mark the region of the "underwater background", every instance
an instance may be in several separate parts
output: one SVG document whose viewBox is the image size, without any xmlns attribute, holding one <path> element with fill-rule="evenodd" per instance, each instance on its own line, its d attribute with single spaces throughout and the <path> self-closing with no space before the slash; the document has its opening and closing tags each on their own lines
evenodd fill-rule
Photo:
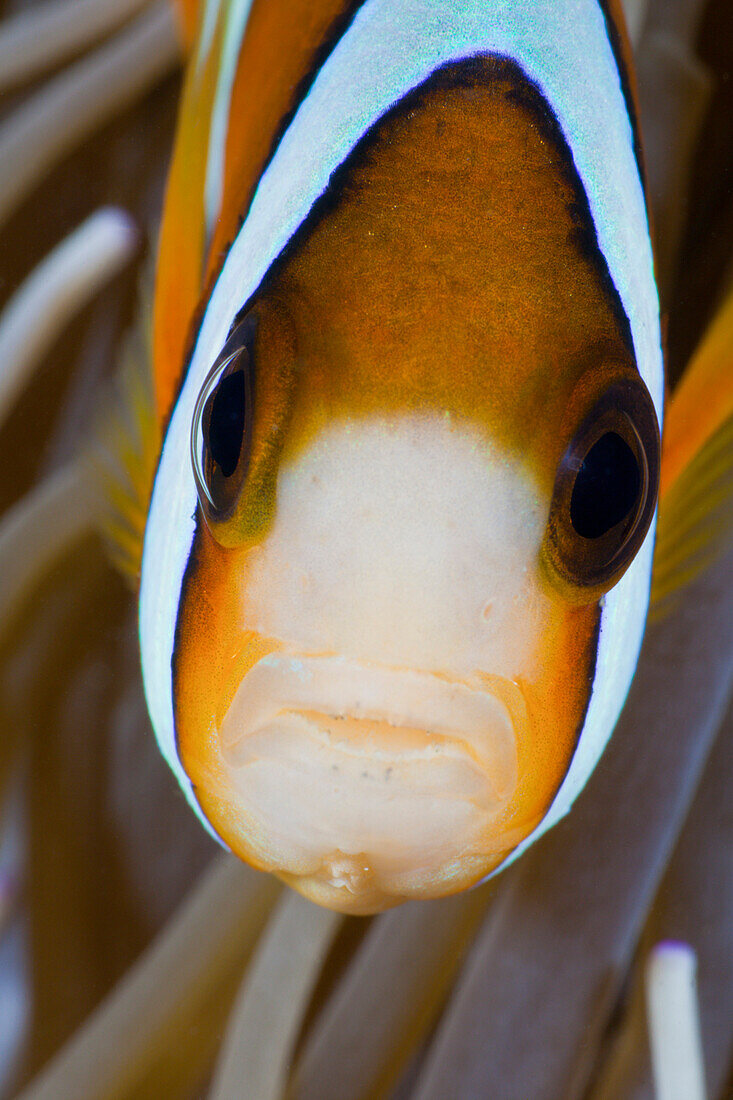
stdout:
<svg viewBox="0 0 733 1100">
<path fill-rule="evenodd" d="M 284 907 L 285 889 L 222 855 L 191 813 L 160 756 L 148 722 L 140 677 L 134 591 L 111 566 L 103 538 L 91 533 L 37 575 L 18 601 L 3 562 L 0 528 L 0 791 L 3 819 L 0 849 L 0 1095 L 32 1097 L 227 1097 L 232 1080 L 249 1080 L 240 1095 L 345 1100 L 370 1097 L 490 1097 L 494 1100 L 653 1100 L 641 973 L 651 945 L 665 939 L 688 941 L 698 953 L 701 1020 L 709 1100 L 733 1099 L 733 720 L 724 716 L 733 670 L 732 542 L 650 634 L 627 709 L 606 759 L 570 818 L 498 880 L 460 897 L 405 906 L 378 918 L 347 918 Z M 135 3 L 106 36 L 26 79 L 3 78 L 2 29 L 42 4 L 5 2 L 0 17 L 0 307 L 55 246 L 100 206 L 120 206 L 138 227 L 129 261 L 60 332 L 0 424 L 0 516 L 4 516 L 91 443 L 122 357 L 144 353 L 145 299 L 181 85 L 173 21 L 156 4 Z M 654 216 L 670 385 L 676 383 L 733 281 L 733 8 L 727 0 L 652 0 L 628 6 L 638 62 L 641 114 Z M 89 133 L 17 185 L 17 126 L 46 86 L 152 18 L 158 60 Z M 242 1077 L 257 1046 L 271 1078 Z M 24 148 L 32 158 L 42 131 L 28 124 Z M 236 997 L 249 966 L 257 998 Z M 118 986 L 142 956 L 138 986 Z M 256 1030 L 246 1033 L 252 1002 L 262 1009 Z M 81 1030 L 96 1010 L 96 1031 Z M 51 1060 L 51 1077 L 36 1077 Z"/>
</svg>

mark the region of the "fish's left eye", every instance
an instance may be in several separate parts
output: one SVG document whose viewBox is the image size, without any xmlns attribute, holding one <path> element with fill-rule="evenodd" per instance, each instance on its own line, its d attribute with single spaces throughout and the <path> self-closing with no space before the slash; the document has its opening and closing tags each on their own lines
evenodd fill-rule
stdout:
<svg viewBox="0 0 733 1100">
<path fill-rule="evenodd" d="M 542 556 L 554 580 L 574 602 L 591 603 L 619 580 L 639 550 L 650 524 L 656 503 L 659 477 L 660 439 L 656 413 L 650 396 L 639 376 L 626 376 L 607 386 L 583 416 L 558 466 Z"/>
<path fill-rule="evenodd" d="M 616 430 L 607 430 L 595 441 L 581 460 L 573 485 L 570 500 L 570 516 L 572 527 L 579 536 L 591 540 L 600 539 L 626 518 L 637 505 L 644 481 L 639 454 Z"/>
<path fill-rule="evenodd" d="M 209 374 L 199 396 L 193 418 L 191 444 L 193 469 L 200 502 L 207 521 L 216 524 L 228 518 L 237 502 L 247 475 L 252 432 L 254 385 L 254 340 L 256 333 L 256 319 L 251 315 L 234 330 Z"/>
</svg>

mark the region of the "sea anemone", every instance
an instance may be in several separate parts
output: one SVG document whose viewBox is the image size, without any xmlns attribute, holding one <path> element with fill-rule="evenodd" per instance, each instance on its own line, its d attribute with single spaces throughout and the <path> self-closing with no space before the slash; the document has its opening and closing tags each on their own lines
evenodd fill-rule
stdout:
<svg viewBox="0 0 733 1100">
<path fill-rule="evenodd" d="M 144 407 L 150 272 L 179 88 L 179 29 L 165 0 L 34 0 L 7 8 L 0 24 L 0 219 L 4 239 L 0 263 L 0 641 L 0 1092 L 29 1100 L 176 1099 L 331 1100 L 389 1097 L 417 1100 L 643 1100 L 724 1100 L 733 1096 L 733 862 L 730 857 L 733 711 L 726 710 L 733 679 L 733 428 L 662 503 L 651 617 L 634 685 L 609 749 L 572 814 L 496 881 L 442 901 L 414 902 L 375 918 L 346 918 L 313 905 L 219 850 L 193 819 L 156 749 L 143 701 L 137 650 L 134 574 L 143 517 L 133 504 L 155 456 L 116 400 L 120 386 Z M 733 357 L 733 137 L 733 16 L 726 0 L 625 0 L 634 44 L 672 384 L 693 354 Z M 692 492 L 700 484 L 713 485 L 717 504 L 712 517 L 697 515 Z M 682 530 L 688 570 L 679 580 L 680 542 L 666 536 Z M 123 467 L 109 461 L 104 442 L 114 434 Z M 695 958 L 699 969 L 699 1009 L 694 994 Z"/>
</svg>

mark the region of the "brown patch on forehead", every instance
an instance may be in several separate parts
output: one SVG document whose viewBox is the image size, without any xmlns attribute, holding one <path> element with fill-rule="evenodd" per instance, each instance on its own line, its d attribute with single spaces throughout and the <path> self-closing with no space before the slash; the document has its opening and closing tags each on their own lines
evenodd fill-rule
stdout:
<svg viewBox="0 0 733 1100">
<path fill-rule="evenodd" d="M 587 204 L 567 146 L 544 100 L 513 63 L 484 58 L 446 67 L 389 112 L 357 146 L 266 281 L 262 293 L 276 296 L 292 316 L 296 331 L 300 380 L 289 447 L 298 448 L 320 424 L 338 416 L 412 409 L 435 409 L 481 422 L 493 435 L 543 468 L 563 450 L 558 428 L 571 391 L 587 367 L 613 359 L 632 363 L 626 320 L 597 245 Z"/>
</svg>

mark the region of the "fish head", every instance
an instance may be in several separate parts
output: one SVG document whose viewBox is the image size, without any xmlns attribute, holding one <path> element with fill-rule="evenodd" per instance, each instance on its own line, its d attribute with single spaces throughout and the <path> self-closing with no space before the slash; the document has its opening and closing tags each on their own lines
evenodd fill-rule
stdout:
<svg viewBox="0 0 733 1100">
<path fill-rule="evenodd" d="M 198 492 L 196 530 L 177 609 L 173 688 L 177 752 L 201 811 L 218 836 L 245 861 L 276 874 L 319 903 L 352 912 L 373 912 L 407 899 L 452 893 L 484 879 L 539 832 L 585 739 L 604 744 L 616 720 L 630 676 L 614 672 L 629 616 L 643 619 L 650 555 L 640 555 L 642 580 L 604 624 L 604 603 L 648 541 L 658 482 L 659 432 L 655 410 L 597 255 L 578 235 L 575 185 L 519 106 L 489 89 L 495 136 L 488 137 L 481 97 L 426 98 L 419 110 L 382 124 L 374 142 L 349 169 L 338 202 L 315 212 L 236 318 L 199 391 L 190 426 L 191 461 Z M 511 133 L 525 155 L 511 161 Z M 591 710 L 612 681 L 614 696 Z M 434 160 L 438 130 L 444 162 Z"/>
</svg>

